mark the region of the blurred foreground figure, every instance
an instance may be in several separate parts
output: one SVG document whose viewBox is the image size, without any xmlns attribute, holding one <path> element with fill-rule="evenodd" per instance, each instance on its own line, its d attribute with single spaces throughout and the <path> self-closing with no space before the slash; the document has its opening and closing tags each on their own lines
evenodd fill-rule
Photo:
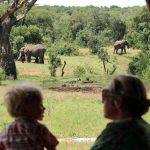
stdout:
<svg viewBox="0 0 150 150">
<path fill-rule="evenodd" d="M 98 137 L 91 149 L 92 150 L 150 150 L 150 124 L 149 124 L 141 117 L 149 111 L 150 101 L 147 97 L 146 90 L 144 85 L 140 79 L 134 76 L 126 75 L 120 75 L 116 77 L 112 80 L 112 81 L 108 86 L 103 88 L 102 93 L 102 101 L 103 105 L 104 117 L 112 120 L 112 122 L 108 123 L 106 127 Z"/>
<path fill-rule="evenodd" d="M 7 91 L 5 95 L 5 102 L 8 113 L 13 117 L 14 117 L 14 121 L 7 125 L 0 134 L 0 150 L 45 150 L 43 149 L 52 150 L 56 150 L 56 147 L 58 143 L 58 141 L 56 138 L 49 130 L 45 125 L 40 123 L 44 116 L 45 108 L 43 105 L 43 97 L 41 92 L 39 88 L 34 85 L 33 85 L 25 83 L 23 84 L 18 84 L 14 86 Z"/>
</svg>

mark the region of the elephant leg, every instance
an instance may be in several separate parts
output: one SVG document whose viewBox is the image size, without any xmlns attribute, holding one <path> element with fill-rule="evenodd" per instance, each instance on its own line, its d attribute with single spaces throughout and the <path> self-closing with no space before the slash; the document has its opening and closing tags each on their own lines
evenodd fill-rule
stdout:
<svg viewBox="0 0 150 150">
<path fill-rule="evenodd" d="M 20 54 L 22 55 L 18 58 L 19 61 L 20 59 L 23 64 L 25 60 L 25 55 L 24 54 Z"/>
<path fill-rule="evenodd" d="M 30 63 L 31 61 L 31 56 L 26 55 L 25 57 L 27 62 Z"/>
<path fill-rule="evenodd" d="M 116 52 L 115 48 L 113 52 L 115 55 L 115 50 Z"/>
<path fill-rule="evenodd" d="M 44 64 L 44 58 L 42 58 L 42 64 Z"/>
<path fill-rule="evenodd" d="M 38 57 L 35 58 L 35 63 L 39 63 Z"/>
<path fill-rule="evenodd" d="M 25 61 L 25 56 L 21 56 L 21 62 L 24 63 Z"/>
<path fill-rule="evenodd" d="M 124 48 L 124 52 L 126 55 L 126 48 Z"/>
<path fill-rule="evenodd" d="M 44 64 L 44 56 L 40 57 L 39 58 L 39 62 L 42 64 Z"/>
<path fill-rule="evenodd" d="M 29 64 L 31 61 L 31 57 L 29 57 L 27 61 Z"/>
<path fill-rule="evenodd" d="M 25 54 L 25 61 L 28 62 L 28 58 Z"/>
<path fill-rule="evenodd" d="M 118 54 L 118 49 L 116 49 L 116 54 Z"/>
<path fill-rule="evenodd" d="M 121 54 L 123 54 L 123 48 L 121 48 Z"/>
<path fill-rule="evenodd" d="M 44 59 L 42 58 L 40 58 L 40 63 L 43 64 L 44 64 Z"/>
</svg>

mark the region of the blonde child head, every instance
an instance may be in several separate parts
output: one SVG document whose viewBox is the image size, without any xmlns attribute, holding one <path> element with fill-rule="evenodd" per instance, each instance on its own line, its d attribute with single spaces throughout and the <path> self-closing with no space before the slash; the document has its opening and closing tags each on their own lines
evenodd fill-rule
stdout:
<svg viewBox="0 0 150 150">
<path fill-rule="evenodd" d="M 30 83 L 18 83 L 10 88 L 6 93 L 4 97 L 5 102 L 8 113 L 13 117 L 27 117 L 32 115 L 31 112 L 35 110 L 37 106 L 42 104 L 42 100 L 43 98 L 42 94 L 40 90 L 37 86 Z M 35 119 L 37 119 L 36 117 Z"/>
</svg>

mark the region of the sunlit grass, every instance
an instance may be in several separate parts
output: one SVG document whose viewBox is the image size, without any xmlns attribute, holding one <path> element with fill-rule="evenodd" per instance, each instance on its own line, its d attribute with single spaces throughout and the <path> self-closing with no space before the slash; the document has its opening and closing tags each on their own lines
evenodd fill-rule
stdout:
<svg viewBox="0 0 150 150">
<path fill-rule="evenodd" d="M 91 146 L 91 145 L 94 143 L 89 141 L 87 142 L 75 142 L 68 141 L 64 142 L 60 142 L 62 143 L 58 145 L 58 150 L 89 150 Z"/>
<path fill-rule="evenodd" d="M 44 98 L 44 105 L 46 108 L 44 120 L 41 122 L 44 123 L 58 138 L 59 139 L 71 138 L 80 137 L 96 137 L 104 127 L 108 121 L 103 119 L 102 105 L 100 101 L 100 95 L 98 94 L 85 94 L 78 92 L 76 93 L 54 92 L 47 90 L 43 90 Z M 68 149 L 72 147 L 72 144 L 74 144 L 74 149 L 79 149 L 81 146 L 81 149 L 85 149 L 91 146 L 92 142 L 80 142 L 80 143 L 68 141 L 63 140 L 65 141 L 60 142 L 60 146 L 59 144 L 58 150 Z M 8 114 L 3 103 L 3 99 L 1 96 L 0 115 L 1 113 L 0 120 L 1 120 L 0 125 L 0 129 L 4 128 L 4 126 L 13 120 Z M 2 88 L 3 92 L 4 93 L 5 93 L 5 89 Z"/>
<path fill-rule="evenodd" d="M 73 93 L 60 93 L 56 92 L 58 93 L 49 94 L 49 99 L 46 95 L 45 100 L 45 104 L 47 108 L 47 112 L 48 116 L 44 120 L 47 125 L 51 125 L 53 130 L 58 133 L 60 133 L 57 135 L 61 138 L 76 137 L 94 137 L 97 135 L 97 131 L 104 127 L 104 121 L 102 124 L 101 119 L 103 118 L 103 114 L 101 105 L 99 97 L 97 94 L 93 94 Z M 50 117 L 52 121 L 48 121 Z"/>
<path fill-rule="evenodd" d="M 73 74 L 73 71 L 76 66 L 82 66 L 86 68 L 90 67 L 94 70 L 92 74 L 87 76 L 91 78 L 96 83 L 83 84 L 81 80 L 75 84 L 70 84 L 69 86 L 83 87 L 94 86 L 104 86 L 112 79 L 114 75 L 122 73 L 127 73 L 128 64 L 131 60 L 131 58 L 138 54 L 140 50 L 135 50 L 131 49 L 127 50 L 127 54 L 121 55 L 113 54 L 113 47 L 107 48 L 110 57 L 110 64 L 105 64 L 109 69 L 113 66 L 111 63 L 115 63 L 117 67 L 116 72 L 112 75 L 107 75 L 104 71 L 102 62 L 98 59 L 97 55 L 89 55 L 88 49 L 81 49 L 83 56 L 71 56 L 69 57 L 65 56 L 61 56 L 62 62 L 65 60 L 67 63 L 64 71 L 65 71 L 64 77 L 61 77 L 61 67 L 57 69 L 57 77 L 50 77 L 50 74 L 48 60 L 46 60 L 44 66 L 43 64 L 27 63 L 23 63 L 16 61 L 16 65 L 18 72 L 18 81 L 8 80 L 2 81 L 2 85 L 0 87 L 0 130 L 7 124 L 13 120 L 8 114 L 5 108 L 3 101 L 3 97 L 6 90 L 11 84 L 22 81 L 27 80 L 38 84 L 42 86 L 42 90 L 44 97 L 44 104 L 46 108 L 44 120 L 42 121 L 61 141 L 58 147 L 58 150 L 86 150 L 90 148 L 93 142 L 76 142 L 65 140 L 64 139 L 79 137 L 97 137 L 100 132 L 104 129 L 109 120 L 106 120 L 103 116 L 103 106 L 102 106 L 100 93 L 95 94 L 76 92 L 58 92 L 50 91 L 47 87 L 60 87 L 65 84 L 73 80 L 77 81 Z M 150 123 L 150 113 L 148 113 L 143 117 Z M 81 79 L 86 80 L 85 79 L 86 76 Z"/>
</svg>

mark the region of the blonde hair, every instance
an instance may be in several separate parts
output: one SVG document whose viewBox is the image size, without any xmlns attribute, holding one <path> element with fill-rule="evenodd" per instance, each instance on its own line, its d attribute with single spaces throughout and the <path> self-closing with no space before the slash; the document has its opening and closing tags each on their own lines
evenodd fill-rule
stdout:
<svg viewBox="0 0 150 150">
<path fill-rule="evenodd" d="M 124 102 L 126 107 L 124 108 L 134 117 L 140 117 L 144 114 L 149 110 L 150 102 L 149 98 L 148 100 L 147 97 L 146 89 L 144 85 L 144 84 L 138 77 L 130 75 L 118 75 L 120 76 L 116 76 L 112 81 L 111 85 L 110 85 L 112 92 L 116 94 L 117 95 L 121 96 Z"/>
<path fill-rule="evenodd" d="M 4 100 L 8 113 L 13 117 L 18 117 L 25 116 L 26 114 L 26 107 L 27 105 L 35 103 L 35 104 L 41 102 L 43 98 L 41 91 L 39 87 L 35 85 L 30 83 L 25 82 L 23 83 L 19 83 L 13 86 L 5 93 Z"/>
</svg>

